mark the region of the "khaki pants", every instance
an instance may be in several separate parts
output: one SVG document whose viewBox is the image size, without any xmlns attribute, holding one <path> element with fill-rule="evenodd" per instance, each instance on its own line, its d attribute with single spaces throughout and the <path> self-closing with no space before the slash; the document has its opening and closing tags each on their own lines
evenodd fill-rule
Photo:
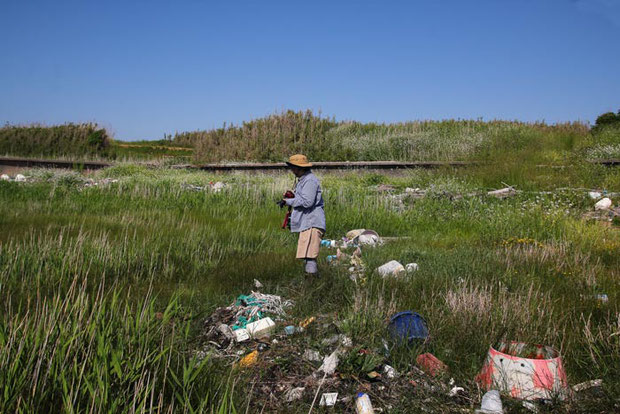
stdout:
<svg viewBox="0 0 620 414">
<path fill-rule="evenodd" d="M 320 243 L 323 235 L 323 231 L 317 228 L 312 228 L 304 231 L 300 232 L 298 241 L 298 245 L 296 257 L 298 259 L 315 259 L 318 257 L 320 248 Z"/>
</svg>

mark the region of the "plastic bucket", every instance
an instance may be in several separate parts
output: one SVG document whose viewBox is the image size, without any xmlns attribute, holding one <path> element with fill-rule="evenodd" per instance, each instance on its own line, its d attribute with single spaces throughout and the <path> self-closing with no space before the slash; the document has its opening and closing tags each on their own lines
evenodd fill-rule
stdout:
<svg viewBox="0 0 620 414">
<path fill-rule="evenodd" d="M 419 340 L 426 340 L 429 334 L 426 322 L 420 314 L 412 311 L 404 311 L 396 314 L 391 317 L 388 329 L 393 339 L 404 342 L 406 341 Z"/>
</svg>

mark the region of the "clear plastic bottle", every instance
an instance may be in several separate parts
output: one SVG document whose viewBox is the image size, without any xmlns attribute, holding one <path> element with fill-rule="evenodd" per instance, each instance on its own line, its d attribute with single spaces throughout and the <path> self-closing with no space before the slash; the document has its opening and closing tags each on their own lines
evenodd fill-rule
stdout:
<svg viewBox="0 0 620 414">
<path fill-rule="evenodd" d="M 375 414 L 369 397 L 366 393 L 361 392 L 357 394 L 356 403 L 356 414 Z"/>
</svg>

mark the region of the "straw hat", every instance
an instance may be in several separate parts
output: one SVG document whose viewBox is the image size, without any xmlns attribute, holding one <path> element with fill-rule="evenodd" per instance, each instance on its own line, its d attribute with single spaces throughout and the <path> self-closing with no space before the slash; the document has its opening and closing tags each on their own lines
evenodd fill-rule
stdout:
<svg viewBox="0 0 620 414">
<path fill-rule="evenodd" d="M 294 166 L 303 168 L 307 168 L 312 167 L 312 165 L 308 160 L 306 156 L 301 154 L 294 154 L 296 155 L 292 155 L 286 163 L 290 166 Z"/>
</svg>

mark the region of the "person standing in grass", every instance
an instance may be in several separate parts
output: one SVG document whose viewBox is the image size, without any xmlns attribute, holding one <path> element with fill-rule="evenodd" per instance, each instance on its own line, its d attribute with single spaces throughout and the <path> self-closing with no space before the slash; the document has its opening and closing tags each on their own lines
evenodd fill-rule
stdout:
<svg viewBox="0 0 620 414">
<path fill-rule="evenodd" d="M 312 275 L 318 275 L 317 258 L 319 254 L 320 243 L 326 229 L 326 221 L 320 181 L 310 170 L 312 165 L 304 154 L 291 155 L 287 164 L 297 179 L 293 190 L 294 198 L 284 198 L 280 203 L 291 207 L 290 226 L 291 232 L 299 234 L 296 258 L 305 260 L 305 273 Z"/>
</svg>

